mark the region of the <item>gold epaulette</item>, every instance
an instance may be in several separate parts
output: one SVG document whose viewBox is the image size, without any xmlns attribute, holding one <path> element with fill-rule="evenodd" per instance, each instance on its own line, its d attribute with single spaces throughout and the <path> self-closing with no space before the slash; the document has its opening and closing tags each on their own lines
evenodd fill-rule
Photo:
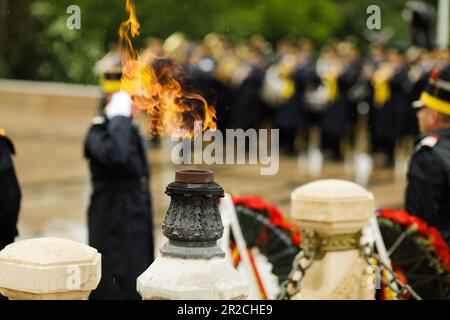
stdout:
<svg viewBox="0 0 450 320">
<path fill-rule="evenodd" d="M 6 130 L 5 130 L 1 128 L 0 129 L 0 137 L 6 137 L 7 133 L 6 135 Z"/>
</svg>

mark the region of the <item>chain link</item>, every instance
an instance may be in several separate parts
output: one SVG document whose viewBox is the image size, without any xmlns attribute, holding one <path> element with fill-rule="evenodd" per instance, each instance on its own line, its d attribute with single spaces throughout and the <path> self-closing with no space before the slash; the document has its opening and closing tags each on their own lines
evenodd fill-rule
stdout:
<svg viewBox="0 0 450 320">
<path fill-rule="evenodd" d="M 377 254 L 373 250 L 370 244 L 365 244 L 361 246 L 361 253 L 364 258 L 369 266 L 373 265 L 371 259 L 375 259 L 378 265 L 381 269 L 389 274 L 390 281 L 388 281 L 382 278 L 381 282 L 391 290 L 397 294 L 397 296 L 402 296 L 408 293 L 416 300 L 422 300 L 420 296 L 407 284 L 402 283 L 398 278 L 394 270 L 383 262 Z"/>
<path fill-rule="evenodd" d="M 306 270 L 310 268 L 314 261 L 314 257 L 311 257 L 306 254 L 304 250 L 301 250 L 296 256 L 293 263 L 292 269 L 288 277 L 288 279 L 281 284 L 281 291 L 276 299 L 281 300 L 289 300 L 300 292 L 301 287 L 300 286 Z M 307 263 L 303 266 L 302 262 L 306 262 Z"/>
<path fill-rule="evenodd" d="M 277 298 L 279 300 L 289 300 L 300 292 L 301 288 L 301 282 L 305 274 L 306 270 L 308 270 L 315 261 L 315 256 L 314 251 L 308 251 L 308 255 L 302 248 L 293 261 L 292 269 L 288 277 L 288 279 L 281 284 L 281 290 Z M 360 252 L 369 266 L 373 265 L 371 259 L 375 259 L 380 269 L 388 273 L 390 280 L 388 281 L 382 278 L 381 282 L 399 296 L 409 293 L 415 300 L 422 300 L 420 296 L 407 284 L 402 283 L 398 278 L 395 272 L 389 266 L 382 262 L 380 258 L 373 250 L 369 243 L 360 246 Z"/>
</svg>

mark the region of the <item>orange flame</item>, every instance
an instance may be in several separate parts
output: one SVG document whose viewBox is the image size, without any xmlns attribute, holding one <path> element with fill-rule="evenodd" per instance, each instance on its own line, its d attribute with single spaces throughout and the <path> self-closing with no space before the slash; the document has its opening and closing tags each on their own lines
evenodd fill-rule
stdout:
<svg viewBox="0 0 450 320">
<path fill-rule="evenodd" d="M 135 12 L 135 6 L 131 0 L 126 0 L 125 8 L 129 15 L 129 19 L 121 23 L 119 30 L 119 43 L 121 48 L 124 48 L 124 41 L 126 46 L 127 52 L 131 54 L 133 58 L 136 58 L 138 55 L 135 49 L 133 48 L 131 40 L 127 33 L 131 32 L 132 37 L 139 35 L 139 31 L 140 25 L 137 19 Z"/>
<path fill-rule="evenodd" d="M 122 84 L 121 89 L 129 93 L 137 107 L 148 115 L 151 135 L 160 135 L 164 133 L 173 134 L 176 130 L 183 129 L 185 133 L 179 133 L 180 138 L 194 138 L 194 121 L 202 121 L 202 131 L 209 129 L 216 130 L 216 117 L 215 108 L 209 104 L 200 94 L 185 91 L 176 77 L 177 66 L 166 66 L 158 70 L 140 56 L 133 47 L 129 34 L 134 38 L 139 32 L 140 25 L 135 14 L 135 7 L 131 0 L 126 0 L 126 10 L 129 14 L 129 19 L 121 24 L 119 31 L 119 43 L 122 50 Z"/>
</svg>

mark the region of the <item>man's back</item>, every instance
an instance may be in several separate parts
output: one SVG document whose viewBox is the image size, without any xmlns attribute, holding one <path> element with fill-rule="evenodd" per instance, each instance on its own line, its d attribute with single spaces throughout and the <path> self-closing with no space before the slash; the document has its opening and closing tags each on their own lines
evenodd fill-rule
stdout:
<svg viewBox="0 0 450 320">
<path fill-rule="evenodd" d="M 132 124 L 131 118 L 121 117 L 115 117 L 115 118 L 94 124 L 90 129 L 85 144 L 85 155 L 90 161 L 91 170 L 93 183 L 100 182 L 117 182 L 138 181 L 142 178 L 147 178 L 149 173 L 145 147 L 137 127 Z M 102 121 L 103 117 L 97 117 Z"/>
<path fill-rule="evenodd" d="M 153 230 L 151 200 L 149 189 L 149 176 L 146 152 L 139 130 L 132 123 L 132 119 L 128 117 L 117 116 L 95 124 L 89 130 L 85 144 L 85 156 L 89 161 L 93 186 L 93 190 L 88 212 L 89 244 L 98 249 L 102 256 L 102 279 L 97 289 L 91 294 L 90 299 L 140 299 L 136 289 L 136 279 L 153 262 Z"/>
<path fill-rule="evenodd" d="M 408 176 L 408 186 L 406 192 L 406 209 L 409 213 L 419 217 L 438 229 L 446 241 L 450 244 L 450 128 L 436 130 L 429 134 L 423 135 L 417 144 L 411 160 Z"/>
</svg>

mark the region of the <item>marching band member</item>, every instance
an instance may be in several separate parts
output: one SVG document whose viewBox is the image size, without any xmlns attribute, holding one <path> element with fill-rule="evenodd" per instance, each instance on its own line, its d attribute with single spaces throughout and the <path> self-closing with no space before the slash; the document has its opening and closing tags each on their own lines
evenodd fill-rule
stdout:
<svg viewBox="0 0 450 320">
<path fill-rule="evenodd" d="M 374 73 L 372 78 L 373 94 L 373 98 L 371 102 L 371 112 L 370 116 L 372 141 L 374 145 L 374 150 L 383 152 L 386 157 L 386 166 L 393 166 L 395 159 L 395 149 L 396 139 L 401 135 L 401 124 L 404 108 L 406 94 L 407 74 L 403 54 L 398 50 L 393 48 L 388 50 L 388 58 L 385 63 L 381 63 Z"/>
<path fill-rule="evenodd" d="M 332 65 L 328 72 L 322 78 L 324 82 L 328 85 L 329 91 L 329 106 L 324 112 L 322 122 L 322 138 L 325 145 L 331 149 L 334 161 L 342 159 L 341 143 L 344 136 L 348 131 L 349 125 L 356 109 L 355 102 L 351 101 L 348 92 L 357 82 L 360 76 L 362 68 L 359 53 L 353 44 L 344 42 L 338 45 L 338 63 Z"/>
</svg>

